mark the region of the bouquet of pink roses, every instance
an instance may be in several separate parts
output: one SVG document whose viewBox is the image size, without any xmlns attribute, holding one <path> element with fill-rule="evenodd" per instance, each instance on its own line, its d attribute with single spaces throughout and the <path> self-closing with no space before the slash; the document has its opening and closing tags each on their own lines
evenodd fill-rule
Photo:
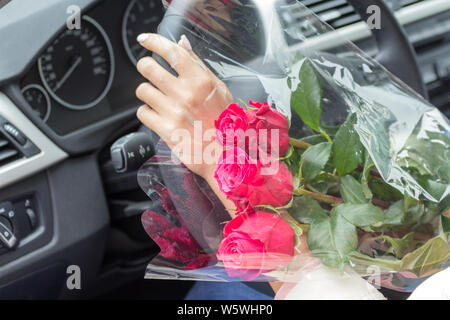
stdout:
<svg viewBox="0 0 450 320">
<path fill-rule="evenodd" d="M 219 160 L 214 174 L 220 189 L 229 199 L 233 201 L 237 209 L 235 213 L 236 217 L 225 225 L 223 233 L 224 238 L 217 252 L 218 259 L 222 261 L 230 276 L 237 276 L 244 280 L 251 280 L 263 273 L 289 264 L 294 256 L 295 235 L 292 227 L 277 214 L 277 208 L 281 209 L 291 201 L 293 194 L 293 178 L 287 166 L 279 160 L 279 155 L 285 153 L 289 147 L 288 122 L 285 116 L 269 106 L 267 102 L 263 104 L 250 101 L 249 103 L 253 108 L 244 109 L 235 103 L 228 106 L 216 122 L 217 138 L 225 148 Z M 273 208 L 272 213 L 265 208 Z M 277 137 L 273 140 L 271 134 Z"/>
<path fill-rule="evenodd" d="M 226 106 L 217 119 L 207 119 L 215 124 L 215 139 L 220 152 L 215 163 L 214 183 L 204 181 L 179 162 L 163 142 L 158 145 L 157 154 L 141 168 L 138 179 L 141 186 L 154 201 L 161 201 L 160 211 L 146 211 L 142 219 L 146 231 L 162 250 L 148 266 L 146 278 L 232 281 L 298 281 L 298 273 L 320 264 L 341 271 L 351 268 L 363 277 L 369 277 L 376 271 L 383 286 L 399 290 L 412 290 L 412 283 L 447 267 L 450 261 L 450 125 L 448 119 L 375 62 L 346 42 L 331 53 L 308 49 L 308 39 L 332 30 L 298 2 L 277 1 L 264 8 L 251 6 L 245 1 L 229 1 L 220 12 L 204 14 L 203 9 L 186 1 L 183 10 L 173 11 L 171 15 L 187 23 L 181 29 L 194 40 L 192 49 L 208 68 L 229 86 L 236 102 Z M 304 19 L 303 30 L 286 26 L 289 17 L 296 12 Z M 213 87 L 211 95 L 219 88 Z M 343 58 L 338 53 L 347 53 Z"/>
</svg>

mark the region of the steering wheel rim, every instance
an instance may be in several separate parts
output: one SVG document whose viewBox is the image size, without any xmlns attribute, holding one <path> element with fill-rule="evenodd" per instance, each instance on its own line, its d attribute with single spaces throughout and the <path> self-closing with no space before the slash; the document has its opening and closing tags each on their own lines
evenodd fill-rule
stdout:
<svg viewBox="0 0 450 320">
<path fill-rule="evenodd" d="M 428 99 L 427 91 L 420 72 L 415 52 L 406 35 L 405 31 L 396 19 L 394 14 L 383 0 L 347 0 L 364 21 L 368 20 L 371 14 L 367 13 L 367 8 L 371 5 L 379 6 L 381 19 L 381 28 L 371 30 L 378 47 L 379 52 L 375 59 L 389 71 L 426 99 Z M 178 15 L 172 7 L 178 4 L 178 0 L 172 0 L 158 28 L 158 33 L 176 42 L 185 31 Z M 245 98 L 247 94 L 242 89 L 246 84 L 237 79 L 232 81 L 225 81 L 234 97 L 233 88 L 239 92 L 237 96 Z M 168 64 L 164 59 L 155 54 L 154 58 L 165 68 L 175 75 L 177 74 Z M 248 95 L 254 99 L 265 96 L 259 91 L 264 89 L 260 86 L 250 91 Z"/>
<path fill-rule="evenodd" d="M 380 10 L 380 15 L 381 21 L 379 29 L 371 29 L 372 34 L 377 44 L 379 50 L 378 54 L 375 58 L 378 62 L 418 93 L 428 100 L 427 91 L 420 70 L 414 48 L 409 41 L 405 31 L 396 18 L 394 13 L 386 4 L 383 0 L 347 0 L 361 17 L 363 21 L 368 21 L 370 15 L 367 11 L 368 7 L 372 5 L 378 6 Z"/>
</svg>

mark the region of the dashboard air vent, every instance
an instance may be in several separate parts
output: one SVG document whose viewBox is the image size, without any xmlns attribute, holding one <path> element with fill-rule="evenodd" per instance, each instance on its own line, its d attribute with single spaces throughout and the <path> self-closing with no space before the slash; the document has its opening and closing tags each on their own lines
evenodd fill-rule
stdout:
<svg viewBox="0 0 450 320">
<path fill-rule="evenodd" d="M 360 15 L 356 13 L 351 5 L 345 0 L 301 0 L 299 1 L 311 10 L 323 20 L 336 29 L 361 21 Z M 429 0 L 386 0 L 386 2 L 394 11 L 410 5 Z M 301 19 L 301 16 L 297 17 Z"/>
<path fill-rule="evenodd" d="M 21 152 L 17 150 L 17 149 L 0 130 L 0 166 L 2 166 L 12 162 L 12 161 L 16 160 L 21 157 Z"/>
</svg>

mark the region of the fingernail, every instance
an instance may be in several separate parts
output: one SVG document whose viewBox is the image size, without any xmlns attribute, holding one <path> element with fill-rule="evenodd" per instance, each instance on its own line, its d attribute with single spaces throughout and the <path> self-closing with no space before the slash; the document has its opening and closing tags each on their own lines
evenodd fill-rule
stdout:
<svg viewBox="0 0 450 320">
<path fill-rule="evenodd" d="M 187 50 L 190 51 L 192 51 L 192 48 L 190 43 L 187 37 L 183 34 L 180 39 L 180 40 L 179 44 Z"/>
<path fill-rule="evenodd" d="M 137 41 L 139 42 L 143 42 L 144 41 L 148 38 L 149 34 L 147 33 L 143 33 L 141 34 L 137 37 Z"/>
</svg>

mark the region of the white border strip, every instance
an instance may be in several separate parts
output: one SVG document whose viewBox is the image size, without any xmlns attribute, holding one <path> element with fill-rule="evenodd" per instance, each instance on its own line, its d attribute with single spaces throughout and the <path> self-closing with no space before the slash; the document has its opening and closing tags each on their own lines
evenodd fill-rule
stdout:
<svg viewBox="0 0 450 320">
<path fill-rule="evenodd" d="M 0 188 L 2 188 L 45 169 L 68 157 L 66 153 L 58 147 L 33 124 L 11 101 L 4 93 L 0 92 L 0 115 L 17 128 L 42 151 L 38 154 L 29 158 L 21 159 L 0 167 Z"/>
<path fill-rule="evenodd" d="M 290 50 L 312 50 L 324 50 L 338 46 L 350 41 L 354 42 L 371 36 L 370 30 L 365 22 L 359 22 L 354 24 L 314 37 L 308 39 L 304 42 L 298 45 L 291 46 Z M 401 25 L 405 25 L 413 23 L 446 11 L 450 10 L 450 0 L 435 0 L 431 1 L 426 1 L 400 9 L 395 14 Z"/>
</svg>

